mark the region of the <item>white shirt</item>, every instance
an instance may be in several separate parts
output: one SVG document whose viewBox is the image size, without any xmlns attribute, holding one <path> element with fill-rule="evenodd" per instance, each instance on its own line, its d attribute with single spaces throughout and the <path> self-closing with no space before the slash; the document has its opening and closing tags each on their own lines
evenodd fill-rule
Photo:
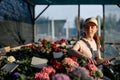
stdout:
<svg viewBox="0 0 120 80">
<path fill-rule="evenodd" d="M 92 58 L 93 55 L 92 54 L 90 50 L 84 41 L 81 40 L 77 41 L 77 43 L 73 46 L 73 50 L 79 51 L 80 53 L 87 57 Z M 92 51 L 97 51 L 97 46 L 95 41 L 93 41 L 95 40 L 91 41 L 84 39 L 84 40 L 88 41 L 91 46 L 91 48 L 94 50 Z"/>
</svg>

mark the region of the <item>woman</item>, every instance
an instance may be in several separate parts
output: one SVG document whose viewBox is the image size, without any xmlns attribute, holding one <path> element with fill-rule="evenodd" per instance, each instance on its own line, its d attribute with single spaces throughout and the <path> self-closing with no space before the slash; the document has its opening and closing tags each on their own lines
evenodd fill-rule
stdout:
<svg viewBox="0 0 120 80">
<path fill-rule="evenodd" d="M 70 52 L 70 54 L 78 57 L 79 58 L 83 59 L 88 62 L 91 63 L 95 64 L 96 66 L 97 62 L 99 62 L 103 61 L 103 60 L 101 56 L 100 49 L 101 47 L 99 37 L 97 36 L 98 26 L 97 20 L 94 18 L 90 18 L 86 19 L 86 20 L 84 24 L 84 29 L 83 29 L 85 34 L 82 39 L 81 39 L 78 41 L 76 43 L 73 47 L 71 51 L 73 52 Z M 110 63 L 109 61 L 106 61 L 102 64 L 106 65 Z"/>
</svg>

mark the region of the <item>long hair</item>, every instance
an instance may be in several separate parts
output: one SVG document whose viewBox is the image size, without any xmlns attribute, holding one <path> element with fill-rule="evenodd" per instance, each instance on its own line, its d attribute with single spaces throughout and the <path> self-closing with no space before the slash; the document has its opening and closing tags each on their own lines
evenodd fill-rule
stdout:
<svg viewBox="0 0 120 80">
<path fill-rule="evenodd" d="M 94 37 L 93 37 L 96 42 L 98 49 L 100 49 L 101 45 L 99 37 L 97 34 L 98 33 L 94 34 Z"/>
</svg>

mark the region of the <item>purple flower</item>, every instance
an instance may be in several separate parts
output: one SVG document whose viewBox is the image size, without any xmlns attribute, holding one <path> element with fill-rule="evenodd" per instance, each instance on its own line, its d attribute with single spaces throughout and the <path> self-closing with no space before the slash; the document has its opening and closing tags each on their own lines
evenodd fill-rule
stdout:
<svg viewBox="0 0 120 80">
<path fill-rule="evenodd" d="M 20 76 L 21 75 L 17 72 L 16 72 L 12 75 L 14 79 L 15 78 L 19 78 Z"/>
<path fill-rule="evenodd" d="M 86 68 L 82 67 L 75 67 L 72 72 L 72 74 L 77 76 L 79 78 L 85 80 L 85 79 L 88 80 L 86 79 L 93 80 L 93 79 L 89 74 L 89 72 Z"/>
<path fill-rule="evenodd" d="M 53 76 L 52 75 L 52 80 L 71 80 L 68 75 L 61 73 L 59 73 L 57 74 Z"/>
</svg>

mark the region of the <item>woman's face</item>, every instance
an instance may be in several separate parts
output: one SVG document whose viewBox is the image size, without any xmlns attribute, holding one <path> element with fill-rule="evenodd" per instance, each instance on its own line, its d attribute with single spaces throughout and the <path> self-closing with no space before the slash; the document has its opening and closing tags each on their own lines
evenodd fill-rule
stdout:
<svg viewBox="0 0 120 80">
<path fill-rule="evenodd" d="M 98 28 L 94 23 L 86 23 L 88 24 L 84 25 L 84 29 L 86 36 L 95 36 L 93 35 L 97 32 Z"/>
</svg>

